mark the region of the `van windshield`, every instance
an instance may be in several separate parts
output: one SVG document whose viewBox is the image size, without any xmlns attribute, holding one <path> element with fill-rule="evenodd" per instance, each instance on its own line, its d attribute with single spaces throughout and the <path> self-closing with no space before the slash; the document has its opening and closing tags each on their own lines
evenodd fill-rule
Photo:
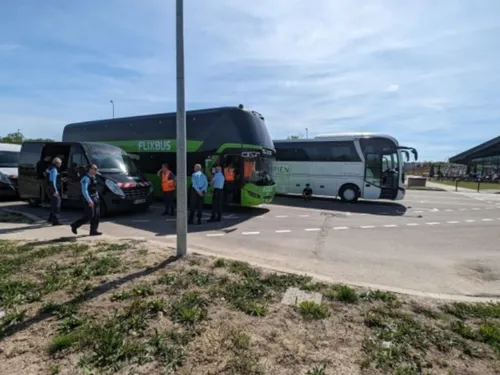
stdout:
<svg viewBox="0 0 500 375">
<path fill-rule="evenodd" d="M 18 167 L 19 161 L 20 152 L 14 151 L 0 151 L 0 167 L 7 168 L 14 168 Z"/>
<path fill-rule="evenodd" d="M 109 173 L 122 173 L 133 176 L 138 174 L 137 168 L 134 162 L 124 151 L 119 148 L 111 146 L 98 144 L 100 145 L 93 144 L 89 146 L 87 143 L 86 147 L 92 164 L 96 164 L 100 172 Z"/>
</svg>

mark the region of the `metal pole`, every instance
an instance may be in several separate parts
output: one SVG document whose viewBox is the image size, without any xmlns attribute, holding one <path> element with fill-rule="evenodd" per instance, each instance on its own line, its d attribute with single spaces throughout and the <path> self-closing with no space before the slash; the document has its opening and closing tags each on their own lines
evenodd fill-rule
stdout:
<svg viewBox="0 0 500 375">
<path fill-rule="evenodd" d="M 110 100 L 110 102 L 112 105 L 112 118 L 116 117 L 115 116 L 114 100 L 113 102 L 113 100 Z"/>
<path fill-rule="evenodd" d="M 183 10 L 183 0 L 176 0 L 176 47 L 177 85 L 177 132 L 176 143 L 177 181 L 177 218 L 176 222 L 177 242 L 177 257 L 184 257 L 187 253 L 187 166 L 186 143 L 186 124 L 185 101 L 184 64 L 184 45 Z"/>
<path fill-rule="evenodd" d="M 308 139 L 308 128 L 305 128 L 306 132 L 306 139 Z"/>
</svg>

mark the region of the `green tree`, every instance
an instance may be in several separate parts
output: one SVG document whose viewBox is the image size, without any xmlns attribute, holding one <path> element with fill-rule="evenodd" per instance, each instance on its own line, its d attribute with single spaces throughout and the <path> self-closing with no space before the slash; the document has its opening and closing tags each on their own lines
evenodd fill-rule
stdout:
<svg viewBox="0 0 500 375">
<path fill-rule="evenodd" d="M 22 133 L 18 131 L 18 132 L 6 134 L 8 135 L 0 138 L 0 143 L 22 144 L 24 142 L 29 141 L 50 142 L 54 142 L 54 140 L 49 138 L 26 138 Z"/>
<path fill-rule="evenodd" d="M 286 138 L 289 139 L 300 139 L 300 136 L 298 135 L 290 135 Z"/>
</svg>

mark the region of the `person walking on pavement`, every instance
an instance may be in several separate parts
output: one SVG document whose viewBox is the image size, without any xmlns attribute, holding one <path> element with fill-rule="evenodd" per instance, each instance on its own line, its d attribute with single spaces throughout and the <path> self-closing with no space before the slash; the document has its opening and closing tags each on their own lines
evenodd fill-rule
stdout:
<svg viewBox="0 0 500 375">
<path fill-rule="evenodd" d="M 98 236 L 102 234 L 98 230 L 100 215 L 100 209 L 99 196 L 97 190 L 97 183 L 96 176 L 98 169 L 96 165 L 92 164 L 90 167 L 88 174 L 81 179 L 81 190 L 84 201 L 84 215 L 73 223 L 71 225 L 71 229 L 74 234 L 77 234 L 77 230 L 83 225 L 90 221 L 90 236 Z"/>
<path fill-rule="evenodd" d="M 225 178 L 222 172 L 222 168 L 220 166 L 216 166 L 216 171 L 213 177 L 211 182 L 214 187 L 212 201 L 212 212 L 211 217 L 207 222 L 220 222 L 222 215 L 223 193 Z"/>
<path fill-rule="evenodd" d="M 164 199 L 165 209 L 161 216 L 171 215 L 175 217 L 175 208 L 174 204 L 175 196 L 175 177 L 174 173 L 169 170 L 169 165 L 165 163 L 162 167 L 157 174 L 161 179 L 161 184 L 162 190 L 164 194 Z"/>
<path fill-rule="evenodd" d="M 197 224 L 200 225 L 201 223 L 202 214 L 204 199 L 204 194 L 206 193 L 208 186 L 208 180 L 205 174 L 200 170 L 202 169 L 200 164 L 196 164 L 194 167 L 194 172 L 192 176 L 190 192 L 190 210 L 188 224 L 193 224 L 194 220 L 195 210 L 197 214 Z"/>
<path fill-rule="evenodd" d="M 61 196 L 61 179 L 59 169 L 61 166 L 62 162 L 60 158 L 57 157 L 53 159 L 52 163 L 47 170 L 46 176 L 47 180 L 47 192 L 50 198 L 51 207 L 51 211 L 49 215 L 48 222 L 55 226 L 61 225 L 60 220 Z"/>
</svg>

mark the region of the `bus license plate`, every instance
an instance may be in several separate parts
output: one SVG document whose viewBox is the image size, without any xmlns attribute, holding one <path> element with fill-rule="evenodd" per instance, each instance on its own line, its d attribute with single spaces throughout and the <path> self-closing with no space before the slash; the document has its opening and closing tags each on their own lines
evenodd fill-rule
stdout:
<svg viewBox="0 0 500 375">
<path fill-rule="evenodd" d="M 141 204 L 146 202 L 146 199 L 137 199 L 139 200 L 134 200 L 134 202 L 132 203 L 137 204 Z"/>
</svg>

